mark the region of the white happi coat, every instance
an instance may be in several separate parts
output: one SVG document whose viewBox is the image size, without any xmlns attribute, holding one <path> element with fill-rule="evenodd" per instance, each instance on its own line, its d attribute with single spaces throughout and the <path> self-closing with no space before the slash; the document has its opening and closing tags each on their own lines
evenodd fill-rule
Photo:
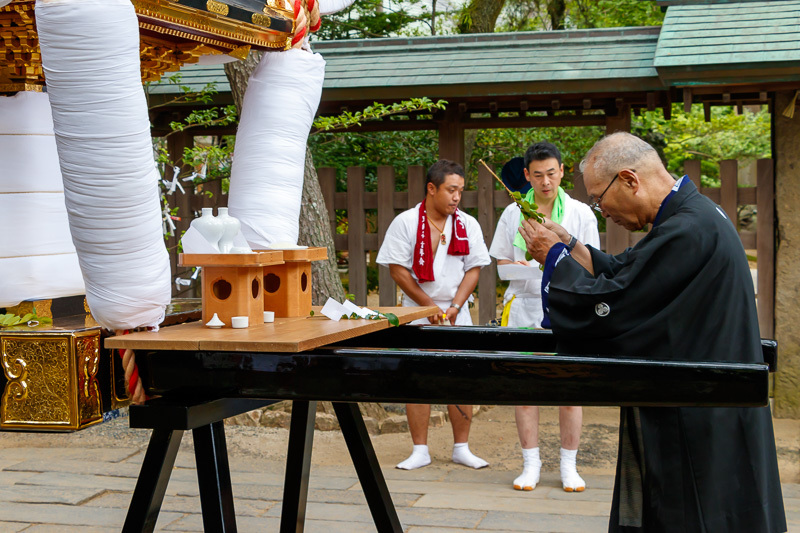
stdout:
<svg viewBox="0 0 800 533">
<path fill-rule="evenodd" d="M 543 317 L 541 298 L 541 284 L 542 274 L 537 261 L 530 261 L 533 277 L 526 280 L 511 280 L 504 296 L 504 306 L 514 297 L 509 314 L 508 327 L 540 327 Z M 520 209 L 513 201 L 503 212 L 498 223 L 490 249 L 490 255 L 498 260 L 520 261 L 525 260 L 525 251 L 512 245 L 520 224 Z M 566 195 L 563 220 L 560 225 L 584 244 L 600 249 L 596 217 L 589 206 Z"/>
<path fill-rule="evenodd" d="M 462 256 L 449 255 L 447 252 L 452 236 L 453 215 L 448 216 L 443 229 L 446 239 L 445 245 L 440 243 L 436 251 L 433 265 L 434 281 L 419 284 L 421 289 L 445 312 L 450 306 L 467 271 L 477 266 L 485 266 L 492 263 L 482 235 L 481 227 L 474 218 L 459 210 L 459 216 L 464 221 L 469 241 L 469 254 Z M 418 225 L 420 203 L 413 208 L 404 211 L 393 220 L 388 229 L 376 259 L 377 263 L 385 266 L 397 264 L 406 268 L 410 271 L 413 278 L 417 280 L 412 268 Z M 472 325 L 468 305 L 464 305 L 456 318 L 455 325 Z M 402 299 L 402 306 L 415 306 L 419 305 L 403 292 Z M 411 324 L 429 324 L 428 318 L 413 321 Z M 430 233 L 431 237 L 438 238 L 438 233 Z"/>
</svg>

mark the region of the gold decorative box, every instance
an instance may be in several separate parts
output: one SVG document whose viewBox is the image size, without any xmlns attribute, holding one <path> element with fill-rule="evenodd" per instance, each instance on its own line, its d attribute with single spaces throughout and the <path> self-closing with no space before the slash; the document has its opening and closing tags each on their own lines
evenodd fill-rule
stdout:
<svg viewBox="0 0 800 533">
<path fill-rule="evenodd" d="M 102 421 L 103 413 L 102 388 L 108 389 L 109 376 L 110 361 L 101 360 L 101 330 L 90 315 L 55 319 L 54 325 L 25 326 L 0 329 L 0 354 L 5 383 L 0 401 L 0 429 L 67 431 L 76 430 Z M 112 393 L 118 404 L 125 400 Z M 103 352 L 107 360 L 109 352 Z"/>
</svg>

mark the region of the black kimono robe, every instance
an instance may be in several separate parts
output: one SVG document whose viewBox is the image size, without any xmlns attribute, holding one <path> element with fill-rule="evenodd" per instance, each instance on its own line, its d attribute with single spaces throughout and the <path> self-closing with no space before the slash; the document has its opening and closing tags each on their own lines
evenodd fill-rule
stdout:
<svg viewBox="0 0 800 533">
<path fill-rule="evenodd" d="M 664 203 L 652 231 L 634 247 L 614 257 L 590 248 L 595 275 L 591 275 L 571 257 L 562 258 L 551 275 L 548 298 L 550 319 L 561 353 L 635 356 L 658 360 L 763 362 L 752 281 L 745 253 L 733 225 L 720 208 L 703 196 L 686 177 L 681 187 Z M 771 418 L 769 408 L 622 408 L 620 446 L 609 532 L 739 533 L 784 532 L 786 527 Z"/>
</svg>

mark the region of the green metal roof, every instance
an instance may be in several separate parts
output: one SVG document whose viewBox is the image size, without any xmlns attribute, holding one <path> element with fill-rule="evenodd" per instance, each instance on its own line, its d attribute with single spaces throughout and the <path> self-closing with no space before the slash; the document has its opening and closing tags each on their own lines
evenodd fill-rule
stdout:
<svg viewBox="0 0 800 533">
<path fill-rule="evenodd" d="M 519 94 L 522 85 L 526 94 L 583 93 L 589 91 L 654 90 L 663 88 L 653 64 L 658 36 L 658 27 L 548 32 L 530 32 L 335 41 L 314 43 L 314 49 L 323 55 L 327 63 L 323 99 L 361 99 L 365 90 L 383 92 L 380 97 L 393 98 Z M 230 90 L 222 65 L 196 65 L 185 65 L 180 71 L 182 84 L 196 91 L 213 82 L 221 93 Z M 150 94 L 173 94 L 179 92 L 176 86 L 166 83 L 166 78 L 150 87 Z"/>
<path fill-rule="evenodd" d="M 180 74 L 180 85 L 189 87 L 191 91 L 197 92 L 205 88 L 208 83 L 215 83 L 218 92 L 230 92 L 230 85 L 224 70 L 223 65 L 209 65 L 187 64 L 182 67 L 178 73 L 166 73 L 159 82 L 150 83 L 147 91 L 151 94 L 175 94 L 181 92 L 178 86 L 169 83 L 168 79 L 171 75 Z"/>
<path fill-rule="evenodd" d="M 585 92 L 592 86 L 597 90 L 624 90 L 632 84 L 639 90 L 649 88 L 662 88 L 653 64 L 659 29 L 655 28 L 621 28 L 551 32 L 529 32 L 406 38 L 376 39 L 317 43 L 315 47 L 327 60 L 324 90 L 333 98 L 379 89 L 389 98 L 440 94 L 450 96 L 520 94 L 514 85 L 524 84 L 527 94 L 555 94 Z"/>
<path fill-rule="evenodd" d="M 327 62 L 322 101 L 345 105 L 348 101 L 395 100 L 421 96 L 467 100 L 490 97 L 537 97 L 574 98 L 570 95 L 596 95 L 614 99 L 614 94 L 668 91 L 672 88 L 702 85 L 779 84 L 800 82 L 800 0 L 745 1 L 731 2 L 719 0 L 672 0 L 662 27 L 596 29 L 550 32 L 527 32 L 313 42 L 314 49 L 322 54 Z M 213 81 L 222 94 L 230 90 L 222 66 L 188 65 L 181 69 L 182 83 L 196 90 Z M 178 92 L 176 88 L 162 83 L 151 88 L 151 93 L 168 95 Z"/>
<path fill-rule="evenodd" d="M 772 81 L 800 80 L 800 0 L 773 0 L 756 2 L 722 3 L 711 5 L 674 5 L 668 8 L 659 39 L 654 64 L 662 78 L 671 82 L 690 85 L 703 83 L 740 82 L 767 77 Z"/>
</svg>

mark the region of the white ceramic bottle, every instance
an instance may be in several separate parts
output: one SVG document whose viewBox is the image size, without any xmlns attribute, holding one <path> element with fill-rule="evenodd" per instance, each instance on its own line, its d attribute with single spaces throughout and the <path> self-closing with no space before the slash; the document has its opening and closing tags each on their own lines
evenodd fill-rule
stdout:
<svg viewBox="0 0 800 533">
<path fill-rule="evenodd" d="M 218 245 L 221 253 L 231 253 L 231 249 L 233 246 L 233 240 L 240 230 L 240 221 L 236 218 L 229 215 L 227 207 L 220 207 L 218 210 L 218 215 L 217 219 L 223 223 L 224 230 Z"/>
<path fill-rule="evenodd" d="M 198 231 L 213 247 L 219 251 L 218 243 L 224 232 L 224 226 L 222 221 L 213 216 L 213 208 L 202 208 L 202 212 L 201 217 L 195 219 L 191 222 L 190 226 Z"/>
</svg>

